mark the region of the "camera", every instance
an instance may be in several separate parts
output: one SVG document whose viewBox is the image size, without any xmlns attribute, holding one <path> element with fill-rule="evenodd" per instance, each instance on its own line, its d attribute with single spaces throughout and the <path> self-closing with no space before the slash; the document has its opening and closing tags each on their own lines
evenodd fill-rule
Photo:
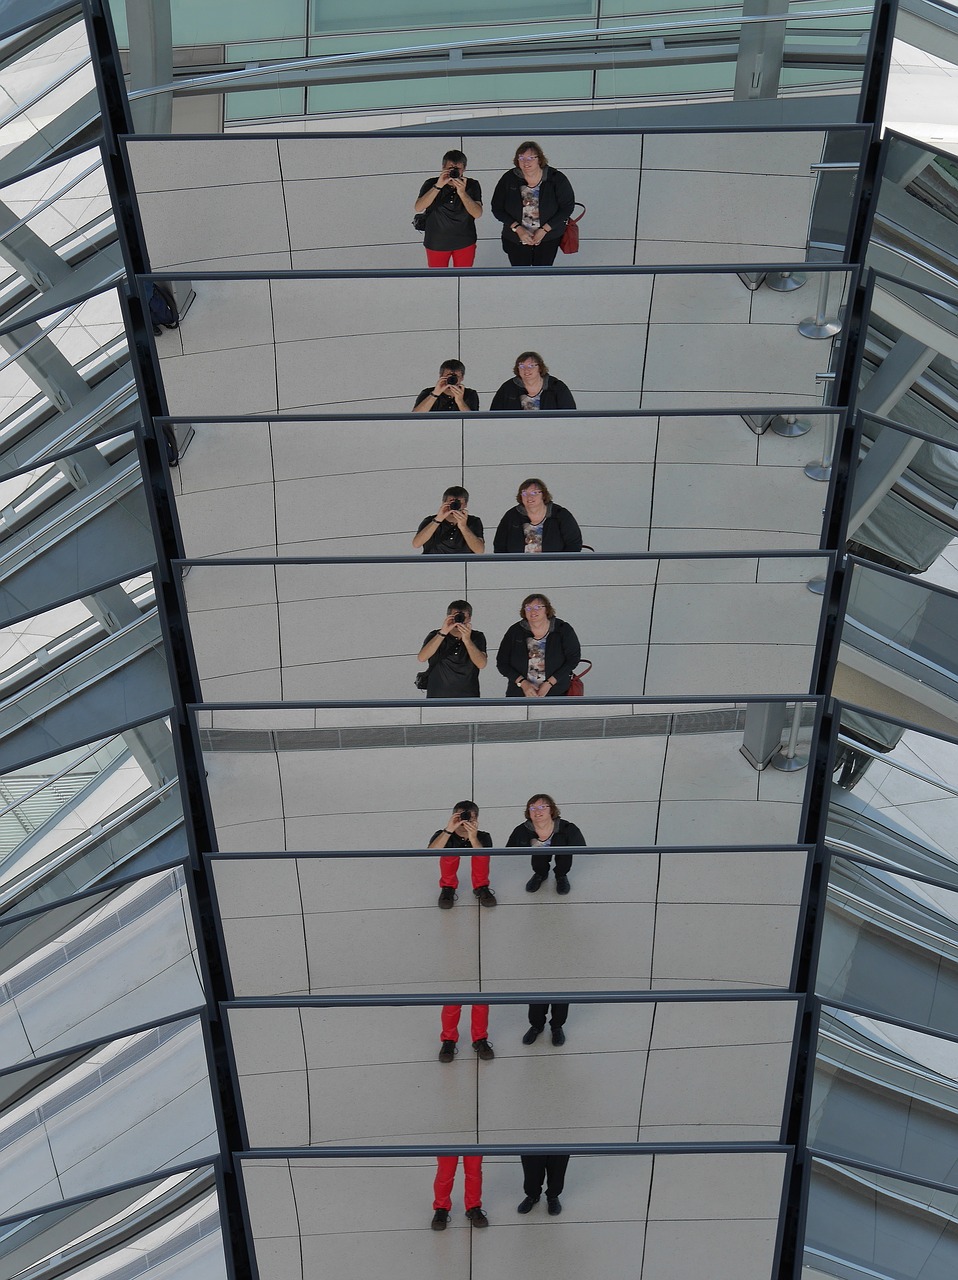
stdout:
<svg viewBox="0 0 958 1280">
<path fill-rule="evenodd" d="M 452 386 L 458 384 L 458 375 L 454 373 L 447 375 L 444 385 L 448 386 Z"/>
<path fill-rule="evenodd" d="M 461 500 L 457 498 L 452 498 L 449 503 L 449 507 L 451 511 L 457 511 L 462 508 L 462 504 Z"/>
<path fill-rule="evenodd" d="M 461 177 L 461 171 L 459 167 L 452 167 L 448 172 L 448 177 L 453 179 L 457 179 Z"/>
<path fill-rule="evenodd" d="M 463 610 L 458 610 L 453 616 L 453 621 L 458 624 L 463 624 L 466 620 L 466 616 Z"/>
</svg>

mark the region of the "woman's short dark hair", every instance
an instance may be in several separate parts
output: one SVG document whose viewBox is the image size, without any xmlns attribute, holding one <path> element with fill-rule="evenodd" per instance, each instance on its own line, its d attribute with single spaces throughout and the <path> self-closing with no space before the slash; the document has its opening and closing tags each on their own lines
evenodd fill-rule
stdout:
<svg viewBox="0 0 958 1280">
<path fill-rule="evenodd" d="M 532 140 L 526 140 L 519 145 L 515 152 L 513 160 L 514 165 L 518 168 L 518 159 L 520 155 L 527 151 L 533 151 L 536 155 L 539 163 L 542 168 L 546 167 L 548 163 L 547 157 L 539 144 Z"/>
<path fill-rule="evenodd" d="M 525 618 L 525 607 L 536 600 L 541 601 L 545 607 L 545 611 L 548 619 L 552 620 L 556 615 L 554 608 L 548 598 L 543 593 L 537 592 L 531 594 L 524 598 L 520 607 L 520 618 Z"/>
<path fill-rule="evenodd" d="M 448 162 L 463 166 L 467 165 L 467 158 L 465 153 L 461 150 L 453 149 L 444 154 L 442 159 L 443 167 Z"/>
<path fill-rule="evenodd" d="M 547 505 L 553 502 L 552 495 L 544 481 L 536 477 L 532 477 L 525 480 L 520 484 L 517 492 L 516 499 L 517 503 L 522 504 L 522 494 L 524 490 L 534 485 L 539 487 L 542 493 L 543 502 Z"/>
<path fill-rule="evenodd" d="M 450 498 L 457 498 L 468 505 L 469 493 L 463 486 L 451 486 L 444 491 L 443 496 L 443 500 Z"/>
<path fill-rule="evenodd" d="M 524 361 L 530 359 L 534 359 L 538 364 L 541 376 L 544 377 L 548 374 L 549 370 L 542 357 L 537 351 L 523 351 L 517 356 L 513 370 L 515 376 L 519 376 L 519 365 Z"/>
<path fill-rule="evenodd" d="M 555 820 L 560 816 L 560 811 L 554 799 L 546 793 L 537 793 L 529 798 L 525 807 L 525 816 L 527 820 L 531 820 L 530 810 L 532 805 L 537 802 L 544 802 L 548 804 L 552 819 Z"/>
</svg>

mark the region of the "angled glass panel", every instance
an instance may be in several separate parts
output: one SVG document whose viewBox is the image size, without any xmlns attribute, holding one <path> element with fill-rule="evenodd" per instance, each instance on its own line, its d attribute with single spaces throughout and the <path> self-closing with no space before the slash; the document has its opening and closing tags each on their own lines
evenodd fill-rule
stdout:
<svg viewBox="0 0 958 1280">
<path fill-rule="evenodd" d="M 909 1028 L 827 1007 L 822 1011 L 808 1137 L 809 1145 L 822 1152 L 861 1161 L 928 1181 L 955 1186 L 958 1178 L 955 1156 L 958 1091 L 958 1043 Z"/>
<path fill-rule="evenodd" d="M 183 584 L 203 697 L 207 700 L 378 699 L 412 696 L 416 671 L 427 668 L 426 644 L 467 599 L 473 608 L 470 662 L 479 669 L 480 692 L 496 697 L 519 697 L 518 680 L 529 670 L 529 618 L 537 608 L 549 619 L 543 673 L 558 695 L 567 691 L 572 670 L 582 659 L 593 663 L 586 692 L 596 696 L 728 694 L 804 692 L 809 687 L 822 603 L 806 584 L 827 574 L 828 558 L 805 555 L 742 559 L 610 560 L 590 555 L 537 563 L 533 574 L 524 562 L 450 562 L 450 557 L 427 556 L 414 563 L 383 562 L 193 565 Z M 489 657 L 482 668 L 480 644 Z"/>
<path fill-rule="evenodd" d="M 196 1017 L 163 1024 L 87 1048 L 64 1057 L 41 1059 L 29 1067 L 0 1073 L 0 1145 L 5 1157 L 0 1168 L 0 1203 L 4 1217 L 88 1194 L 124 1181 L 154 1174 L 161 1169 L 211 1158 L 219 1152 L 202 1022 Z"/>
<path fill-rule="evenodd" d="M 958 1261 L 958 1196 L 947 1189 L 818 1157 L 812 1164 L 803 1259 L 803 1275 L 840 1277 L 879 1276 L 902 1280 L 947 1280 Z"/>
<path fill-rule="evenodd" d="M 0 911 L 21 913 L 137 872 L 181 861 L 187 854 L 172 738 L 167 720 L 162 719 L 144 723 L 0 776 L 2 859 L 0 863 Z"/>
<path fill-rule="evenodd" d="M 890 571 L 852 562 L 850 587 L 842 630 L 839 657 L 845 672 L 868 683 L 876 705 L 881 705 L 897 694 L 908 700 L 914 720 L 935 727 L 958 716 L 958 674 L 955 657 L 958 634 L 958 594 L 923 584 Z M 951 571 L 958 586 L 958 573 Z"/>
<path fill-rule="evenodd" d="M 526 278 L 507 270 L 495 275 L 430 273 L 411 277 L 296 277 L 191 279 L 197 296 L 178 329 L 156 337 L 157 355 L 170 412 L 177 417 L 359 412 L 408 413 L 443 361 L 461 355 L 482 410 L 521 410 L 522 384 L 515 382 L 518 355 L 538 352 L 552 381 L 541 408 L 601 410 L 821 407 L 826 393 L 817 375 L 829 365 L 829 342 L 810 342 L 797 328 L 817 308 L 821 275 L 828 276 L 824 310 L 832 317 L 842 306 L 850 283 L 847 271 L 810 272 L 807 288 L 794 293 L 752 292 L 735 271 L 654 273 L 641 270 L 573 276 L 561 270 L 536 271 L 533 309 L 515 306 Z"/>
<path fill-rule="evenodd" d="M 858 854 L 888 865 L 889 870 L 922 875 L 958 888 L 954 834 L 958 797 L 958 741 L 918 730 L 863 708 L 842 706 L 834 775 L 829 797 L 827 841 L 834 852 Z"/>
<path fill-rule="evenodd" d="M 248 1142 L 252 1148 L 430 1143 L 456 1144 L 508 1142 L 695 1142 L 778 1141 L 781 1130 L 796 1020 L 794 999 L 760 1002 L 584 1004 L 580 1003 L 398 1006 L 230 1008 L 229 1025 Z M 548 1027 L 534 1048 L 525 1046 L 521 1037 L 549 1011 L 551 1028 L 561 1028 L 566 1041 L 557 1053 Z M 450 1082 L 437 1055 L 446 1035 L 458 1036 L 456 1078 Z M 470 1070 L 471 1041 L 495 1044 L 495 1063 Z M 536 1086 L 545 1072 L 551 1078 L 547 1090 Z M 420 1088 L 431 1077 L 436 1090 Z"/>
<path fill-rule="evenodd" d="M 234 709 L 196 712 L 218 845 L 221 851 L 404 850 L 422 853 L 461 797 L 472 797 L 497 849 L 521 820 L 528 796 L 546 787 L 592 848 L 668 845 L 731 846 L 796 843 L 808 771 L 756 773 L 743 754 L 747 707 L 710 699 L 708 706 L 654 704 L 572 707 L 571 701 L 481 709 L 409 707 Z M 802 707 L 799 751 L 806 747 L 814 715 L 814 702 Z M 787 736 L 785 704 L 772 704 L 780 710 L 781 740 Z M 432 876 L 436 874 L 435 854 L 429 855 Z"/>
<path fill-rule="evenodd" d="M 212 857 L 212 865 L 231 981 L 236 997 L 340 994 L 371 995 L 447 991 L 507 993 L 548 986 L 557 991 L 786 987 L 790 981 L 808 859 L 806 849 L 616 849 L 591 846 L 575 850 L 568 871 L 571 895 L 558 898 L 551 876 L 533 897 L 526 889 L 530 871 L 530 849 L 496 851 L 485 874 L 497 899 L 497 910 L 476 912 L 467 857 L 453 870 L 435 851 L 407 857 Z M 563 811 L 591 842 L 603 815 L 586 805 L 569 803 Z M 505 1007 L 492 1032 L 508 1040 L 502 1051 L 511 1056 L 522 1031 L 512 1009 Z M 479 819 L 500 846 L 508 839 L 504 813 L 482 808 Z M 459 876 L 459 892 L 452 916 L 437 909 L 440 881 Z M 436 1021 L 416 1021 L 427 1058 Z M 591 1039 L 591 1009 L 582 1009 L 580 1049 Z M 351 942 L 359 935 L 366 939 L 360 955 Z M 742 931 L 748 931 L 750 947 L 741 947 Z M 622 802 L 634 817 L 639 805 Z"/>
<path fill-rule="evenodd" d="M 129 577 L 155 564 L 156 551 L 143 488 L 142 473 L 132 434 L 107 438 L 0 479 L 0 570 L 3 580 L 0 590 L 0 622 L 11 623 L 77 596 L 89 594 L 105 583 Z M 118 600 L 113 621 L 105 624 L 115 630 L 134 615 Z"/>
<path fill-rule="evenodd" d="M 823 492 L 804 472 L 804 465 L 822 455 L 826 432 L 835 426 L 835 416 L 814 412 L 800 415 L 808 433 L 795 439 L 781 438 L 773 427 L 782 417 L 770 414 L 759 436 L 739 414 L 600 416 L 572 420 L 516 418 L 503 421 L 429 414 L 401 421 L 334 420 L 194 423 L 194 437 L 180 460 L 175 499 L 187 557 L 240 556 L 397 555 L 432 552 L 446 542 L 428 525 L 423 545 L 420 526 L 439 511 L 447 488 L 461 485 L 467 490 L 466 511 L 481 522 L 486 555 L 507 547 L 523 487 L 530 477 L 542 480 L 553 503 L 571 513 L 587 546 L 595 551 L 814 549 L 820 544 Z"/>
<path fill-rule="evenodd" d="M 440 173 L 446 151 L 465 149 L 467 177 L 478 184 L 482 215 L 465 230 L 478 236 L 476 266 L 506 267 L 493 195 L 509 175 L 521 137 L 454 136 L 441 137 L 309 137 L 128 140 L 127 144 L 151 266 L 155 271 L 273 269 L 419 268 L 445 205 L 426 214 L 426 238 L 412 226 L 413 206 L 422 188 Z M 805 260 L 813 204 L 821 223 L 827 209 L 831 237 L 844 246 L 852 206 L 849 176 L 840 192 L 824 191 L 814 170 L 832 139 L 861 154 L 860 132 L 810 130 L 768 133 L 548 135 L 543 143 L 551 166 L 567 176 L 577 200 L 589 210 L 579 225 L 580 247 L 577 256 L 559 255 L 558 265 L 582 266 L 704 262 L 799 262 Z M 685 210 L 680 229 L 673 218 L 677 203 Z"/>
<path fill-rule="evenodd" d="M 884 274 L 932 292 L 958 289 L 958 159 L 902 137 L 890 135 L 866 259 L 868 264 Z"/>
<path fill-rule="evenodd" d="M 958 1036 L 958 892 L 836 855 L 831 859 L 825 923 L 816 975 L 816 992 L 821 998 L 867 1008 L 896 1019 L 926 1025 L 930 1030 Z"/>
<path fill-rule="evenodd" d="M 168 710 L 173 698 L 156 603 L 156 587 L 151 574 L 95 588 L 89 594 L 0 629 L 0 719 L 0 768 L 4 769 L 72 744 L 95 726 L 105 735 L 131 721 L 148 719 Z"/>
<path fill-rule="evenodd" d="M 104 1195 L 74 1202 L 0 1225 L 0 1257 L 8 1277 L 43 1275 L 48 1267 L 66 1266 L 73 1280 L 87 1280 L 134 1275 L 157 1280 L 227 1280 L 222 1221 L 222 1205 L 213 1170 L 206 1166 L 131 1185 Z"/>
<path fill-rule="evenodd" d="M 545 1229 L 542 1206 L 517 1221 L 515 1206 L 523 1191 L 523 1170 L 518 1156 L 487 1157 L 482 1167 L 481 1202 L 491 1228 L 476 1242 L 463 1215 L 463 1171 L 456 1172 L 449 1226 L 441 1243 L 444 1263 L 437 1262 L 437 1241 L 430 1229 L 438 1164 L 434 1155 L 242 1159 L 241 1167 L 252 1244 L 262 1280 L 304 1275 L 331 1280 L 353 1266 L 375 1280 L 395 1275 L 397 1252 L 408 1261 L 410 1276 L 448 1275 L 452 1260 L 464 1276 L 473 1256 L 490 1257 L 495 1274 L 519 1274 L 537 1264 L 555 1275 L 568 1274 L 569 1248 L 565 1233 Z M 789 1155 L 784 1151 L 661 1155 L 572 1155 L 565 1173 L 562 1207 L 587 1250 L 589 1272 L 599 1280 L 621 1277 L 623 1258 L 641 1259 L 631 1270 L 641 1280 L 679 1274 L 680 1260 L 721 1251 L 723 1277 L 774 1275 L 777 1247 L 777 1222 Z M 377 1204 L 377 1231 L 368 1230 L 368 1203 Z"/>
<path fill-rule="evenodd" d="M 112 1034 L 152 1019 L 163 1019 L 204 1003 L 187 883 L 181 868 L 173 868 L 33 914 L 6 917 L 0 928 L 0 1058 L 6 1066 Z"/>
</svg>

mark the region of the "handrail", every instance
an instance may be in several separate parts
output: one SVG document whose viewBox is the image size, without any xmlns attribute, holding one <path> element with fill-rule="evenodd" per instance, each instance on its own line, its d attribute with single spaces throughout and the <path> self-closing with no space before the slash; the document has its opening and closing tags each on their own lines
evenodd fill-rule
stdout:
<svg viewBox="0 0 958 1280">
<path fill-rule="evenodd" d="M 82 60 L 70 66 L 58 77 L 48 82 L 32 97 L 17 105 L 12 112 L 8 113 L 5 117 L 0 117 L 0 129 L 12 122 L 32 107 L 41 102 L 52 90 L 57 88 L 64 83 L 80 70 L 91 64 L 92 58 L 88 56 Z"/>
<path fill-rule="evenodd" d="M 0 233 L 0 241 L 2 241 L 14 232 L 26 225 L 39 213 L 52 206 L 63 195 L 75 187 L 86 177 L 97 170 L 103 170 L 102 159 L 98 156 L 96 161 L 59 189 L 52 195 L 35 207 L 26 215 Z"/>
<path fill-rule="evenodd" d="M 896 760 L 892 759 L 887 755 L 870 748 L 856 739 L 850 737 L 843 733 L 839 733 L 838 742 L 843 745 L 849 746 L 871 758 L 881 760 L 886 764 L 917 779 L 930 784 L 953 795 L 958 796 L 958 788 L 952 787 L 940 779 L 932 778 Z"/>
<path fill-rule="evenodd" d="M 357 52 L 321 55 L 186 78 L 162 85 L 129 90 L 129 101 L 201 86 L 228 85 L 273 74 L 336 65 L 371 62 L 423 53 L 451 55 L 469 49 L 528 44 L 530 37 L 539 43 L 582 38 L 606 38 L 624 34 L 659 33 L 663 31 L 700 30 L 784 22 L 802 22 L 874 14 L 873 6 L 856 6 L 804 14 L 791 13 L 751 16 L 664 21 L 601 28 L 595 27 L 559 32 L 544 32 L 531 37 L 527 34 L 409 46 Z"/>
</svg>

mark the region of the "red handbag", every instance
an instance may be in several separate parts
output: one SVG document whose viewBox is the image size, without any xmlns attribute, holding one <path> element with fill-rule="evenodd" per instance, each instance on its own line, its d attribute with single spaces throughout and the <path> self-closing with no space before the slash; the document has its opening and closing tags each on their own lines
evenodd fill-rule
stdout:
<svg viewBox="0 0 958 1280">
<path fill-rule="evenodd" d="M 591 670 L 593 664 L 589 660 L 584 660 L 587 664 L 584 671 L 573 673 L 566 696 L 584 696 L 585 690 L 584 691 L 583 677 L 587 675 Z"/>
<path fill-rule="evenodd" d="M 585 205 L 577 202 L 574 207 L 581 207 L 583 211 L 579 216 L 570 218 L 563 232 L 559 242 L 559 249 L 566 254 L 576 254 L 579 249 L 579 234 L 578 223 L 584 217 L 587 210 Z"/>
</svg>

